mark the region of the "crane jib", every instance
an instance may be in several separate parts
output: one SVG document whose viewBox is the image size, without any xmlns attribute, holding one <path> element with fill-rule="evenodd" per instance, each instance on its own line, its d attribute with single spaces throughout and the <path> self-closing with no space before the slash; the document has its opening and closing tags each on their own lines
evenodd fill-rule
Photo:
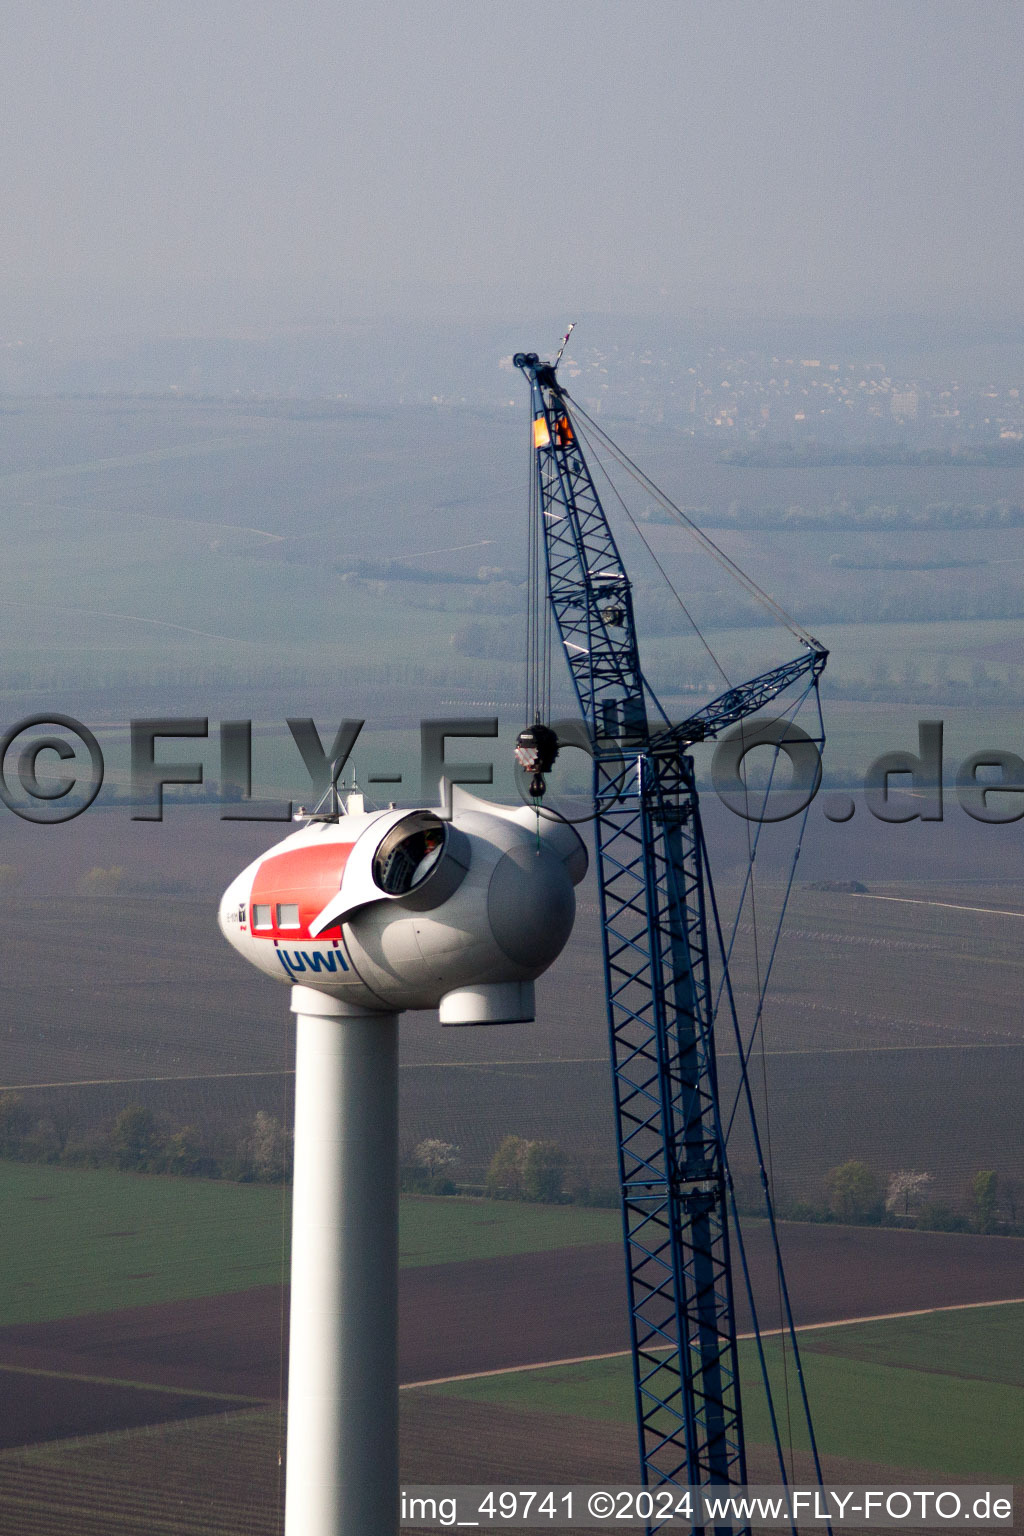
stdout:
<svg viewBox="0 0 1024 1536">
<path fill-rule="evenodd" d="M 718 1093 L 707 905 L 713 899 L 705 858 L 694 764 L 685 747 L 748 717 L 804 677 L 817 679 L 828 653 L 812 644 L 795 660 L 721 695 L 680 725 L 671 725 L 640 669 L 632 589 L 554 367 L 531 352 L 513 358 L 531 386 L 537 505 L 545 558 L 547 598 L 580 707 L 593 741 L 594 822 L 639 1448 L 644 1483 L 742 1484 L 746 1478 L 729 1221 L 730 1187 Z"/>
</svg>

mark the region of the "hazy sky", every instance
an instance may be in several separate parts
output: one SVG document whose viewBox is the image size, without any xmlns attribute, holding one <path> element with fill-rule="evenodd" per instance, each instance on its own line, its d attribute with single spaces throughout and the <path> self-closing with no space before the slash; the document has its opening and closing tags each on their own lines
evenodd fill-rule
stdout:
<svg viewBox="0 0 1024 1536">
<path fill-rule="evenodd" d="M 79 330 L 219 332 L 359 313 L 613 309 L 682 312 L 693 306 L 795 310 L 1021 308 L 1024 4 L 1011 0 L 509 0 L 361 0 L 0 0 L 0 163 L 2 170 L 0 336 Z"/>
</svg>

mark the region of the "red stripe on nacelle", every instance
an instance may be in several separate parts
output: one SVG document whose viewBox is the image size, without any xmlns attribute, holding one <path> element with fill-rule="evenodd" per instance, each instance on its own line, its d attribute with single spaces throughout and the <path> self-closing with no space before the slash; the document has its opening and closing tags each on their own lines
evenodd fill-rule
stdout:
<svg viewBox="0 0 1024 1536">
<path fill-rule="evenodd" d="M 250 899 L 251 908 L 261 905 L 269 906 L 273 926 L 256 928 L 256 912 L 251 911 L 253 936 L 272 938 L 309 938 L 309 926 L 339 889 L 353 844 L 332 843 L 298 848 L 266 858 L 257 869 Z M 298 905 L 298 926 L 282 927 L 278 921 L 278 906 Z"/>
</svg>

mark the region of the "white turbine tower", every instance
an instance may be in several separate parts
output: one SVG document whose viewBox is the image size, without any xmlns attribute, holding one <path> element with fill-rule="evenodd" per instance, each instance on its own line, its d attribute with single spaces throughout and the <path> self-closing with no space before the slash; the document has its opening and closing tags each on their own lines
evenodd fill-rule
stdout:
<svg viewBox="0 0 1024 1536">
<path fill-rule="evenodd" d="M 576 915 L 573 887 L 586 873 L 587 851 L 572 827 L 525 807 L 512 811 L 448 786 L 449 809 L 365 812 L 361 796 L 349 796 L 346 813 L 319 814 L 244 870 L 224 893 L 219 912 L 220 929 L 236 951 L 276 980 L 290 983 L 297 1030 L 293 1217 L 285 1536 L 388 1536 L 398 1530 L 397 1197 L 397 1020 L 401 1010 L 439 1007 L 441 1024 L 464 1026 L 528 1021 L 534 1017 L 533 981 L 561 953 Z"/>
</svg>

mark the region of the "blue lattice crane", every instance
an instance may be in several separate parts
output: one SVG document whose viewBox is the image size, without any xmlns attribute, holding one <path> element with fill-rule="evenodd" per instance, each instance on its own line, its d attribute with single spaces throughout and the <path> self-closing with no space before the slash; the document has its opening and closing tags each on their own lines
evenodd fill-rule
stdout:
<svg viewBox="0 0 1024 1536">
<path fill-rule="evenodd" d="M 596 428 L 560 385 L 554 364 L 522 352 L 513 359 L 530 383 L 535 470 L 533 519 L 536 558 L 546 574 L 547 597 L 592 744 L 595 836 L 617 1129 L 635 1392 L 643 1481 L 648 1484 L 728 1485 L 746 1482 L 729 1215 L 733 1211 L 716 1064 L 709 926 L 717 923 L 705 854 L 691 746 L 743 721 L 800 681 L 814 686 L 828 652 L 798 628 L 803 650 L 796 659 L 726 692 L 680 724 L 671 724 L 640 669 L 631 586 L 582 449 L 581 420 Z M 540 793 L 553 748 L 539 716 L 520 739 L 519 761 L 534 774 L 533 793 Z M 535 664 L 549 667 L 534 639 Z"/>
</svg>

